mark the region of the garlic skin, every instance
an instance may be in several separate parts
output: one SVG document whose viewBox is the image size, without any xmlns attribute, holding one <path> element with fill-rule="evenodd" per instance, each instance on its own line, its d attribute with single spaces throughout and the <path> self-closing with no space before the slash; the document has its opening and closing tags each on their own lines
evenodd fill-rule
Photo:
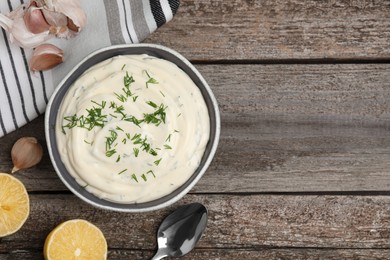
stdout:
<svg viewBox="0 0 390 260">
<path fill-rule="evenodd" d="M 33 4 L 31 4 L 29 8 L 25 11 L 23 18 L 27 28 L 29 31 L 35 34 L 38 34 L 46 31 L 49 30 L 50 26 L 46 20 L 42 12 L 42 8 L 38 8 Z"/>
<path fill-rule="evenodd" d="M 9 33 L 9 37 L 10 41 L 24 48 L 33 48 L 46 41 L 54 37 L 54 35 L 49 34 L 49 31 L 45 31 L 40 33 L 32 33 L 27 27 L 24 19 L 25 5 L 21 5 L 16 9 L 12 12 L 7 15 L 0 14 L 0 26 Z"/>
<path fill-rule="evenodd" d="M 35 137 L 23 137 L 16 141 L 16 142 L 13 146 L 11 151 L 11 155 L 12 161 L 14 166 L 12 170 L 12 174 L 21 169 L 26 169 L 34 166 L 40 162 L 42 158 L 43 154 L 43 149 Z"/>
<path fill-rule="evenodd" d="M 63 62 L 63 58 L 64 52 L 59 48 L 51 44 L 43 44 L 34 49 L 33 55 L 30 61 L 30 70 L 34 72 L 39 71 L 51 69 Z"/>
<path fill-rule="evenodd" d="M 76 36 L 85 26 L 87 18 L 85 13 L 81 7 L 79 0 L 33 0 L 38 6 L 43 8 L 43 13 L 45 17 L 47 22 L 51 25 L 50 29 L 50 33 L 60 38 L 68 38 Z"/>
<path fill-rule="evenodd" d="M 43 14 L 45 18 L 49 25 L 50 25 L 53 27 L 63 27 L 67 26 L 68 20 L 68 19 L 64 14 L 51 11 L 47 9 L 42 9 Z"/>
<path fill-rule="evenodd" d="M 79 0 L 31 0 L 26 4 L 22 4 L 13 11 L 5 15 L 0 13 L 0 27 L 4 28 L 9 34 L 10 41 L 24 48 L 34 48 L 54 37 L 65 38 L 75 37 L 84 27 L 86 23 L 86 14 L 82 9 Z"/>
</svg>

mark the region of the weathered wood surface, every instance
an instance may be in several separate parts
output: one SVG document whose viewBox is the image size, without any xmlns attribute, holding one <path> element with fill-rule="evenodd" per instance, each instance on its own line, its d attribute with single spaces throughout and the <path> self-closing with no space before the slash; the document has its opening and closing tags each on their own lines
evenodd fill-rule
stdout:
<svg viewBox="0 0 390 260">
<path fill-rule="evenodd" d="M 340 64 L 331 65 L 196 65 L 209 82 L 219 102 L 222 120 L 222 131 L 220 145 L 213 163 L 202 180 L 194 187 L 193 192 L 239 192 L 298 192 L 339 191 L 388 191 L 390 186 L 390 64 Z M 17 173 L 30 191 L 66 190 L 52 167 L 46 150 L 44 159 L 36 168 Z M 0 171 L 9 171 L 12 167 L 9 151 L 19 136 L 34 135 L 44 144 L 43 116 L 25 127 L 0 140 L 2 147 L 0 151 Z"/>
<path fill-rule="evenodd" d="M 149 37 L 146 42 L 162 44 L 177 50 L 192 61 L 210 84 L 220 105 L 222 124 L 220 145 L 214 160 L 206 174 L 187 196 L 169 208 L 146 214 L 128 214 L 103 211 L 89 206 L 70 193 L 56 176 L 45 147 L 44 159 L 38 166 L 15 174 L 26 185 L 31 197 L 31 215 L 21 230 L 16 234 L 0 239 L 0 259 L 42 259 L 42 248 L 45 237 L 56 225 L 68 219 L 81 218 L 91 221 L 102 229 L 107 238 L 109 246 L 109 259 L 149 259 L 156 250 L 156 230 L 162 219 L 178 205 L 195 201 L 203 203 L 208 207 L 210 214 L 208 227 L 197 248 L 185 259 L 390 259 L 390 254 L 390 9 L 390 0 L 373 1 L 337 0 L 328 1 L 268 0 L 261 1 L 243 0 L 181 0 L 182 4 L 174 19 Z M 21 129 L 0 139 L 0 172 L 8 172 L 12 167 L 10 152 L 13 143 L 21 136 L 35 136 L 45 144 L 43 116 Z"/>
<path fill-rule="evenodd" d="M 243 249 L 227 249 L 196 249 L 182 258 L 178 258 L 176 259 L 189 260 L 232 259 L 259 260 L 257 259 L 292 259 L 296 260 L 305 259 L 324 259 L 329 260 L 352 259 L 367 259 L 376 260 L 389 259 L 390 257 L 390 250 L 386 249 L 377 249 L 373 250 L 361 249 L 332 249 L 288 248 L 275 248 L 271 249 L 265 248 L 259 248 L 251 250 Z M 108 255 L 108 259 L 122 260 L 137 259 L 150 259 L 153 255 L 154 251 L 147 250 L 125 249 L 114 249 L 109 251 Z M 0 259 L 5 260 L 13 260 L 17 259 L 30 260 L 43 259 L 43 256 L 41 252 L 34 252 L 26 250 L 20 250 L 4 254 L 0 254 Z"/>
<path fill-rule="evenodd" d="M 199 60 L 267 60 L 272 62 L 276 60 L 317 59 L 357 59 L 390 58 L 390 1 L 386 0 L 337 0 L 327 1 L 305 0 L 265 0 L 261 1 L 251 0 L 182 0 L 179 10 L 173 21 L 165 26 L 148 38 L 147 42 L 158 43 L 171 47 L 181 52 L 189 58 Z"/>
<path fill-rule="evenodd" d="M 382 257 L 388 255 L 390 248 L 390 196 L 312 196 L 246 195 L 189 195 L 171 207 L 151 213 L 142 214 L 132 214 L 114 213 L 93 208 L 72 195 L 31 195 L 31 215 L 21 230 L 14 235 L 0 239 L 0 254 L 8 254 L 11 248 L 15 255 L 26 251 L 41 252 L 46 236 L 56 225 L 68 219 L 79 218 L 87 219 L 101 228 L 107 239 L 111 254 L 124 257 L 126 252 L 146 255 L 150 255 L 156 248 L 156 231 L 161 220 L 178 205 L 195 201 L 203 203 L 209 208 L 208 226 L 198 246 L 200 250 L 192 257 L 198 256 L 202 259 L 213 256 L 217 257 L 219 253 L 226 251 L 227 256 L 251 256 L 292 254 L 288 249 L 297 250 L 298 255 L 321 255 L 323 249 L 325 254 L 334 257 L 343 255 L 348 256 L 356 253 L 345 249 L 358 249 L 356 255 L 365 254 L 363 249 L 382 249 L 375 253 Z M 326 253 L 329 249 L 338 249 L 339 251 Z M 62 214 L 52 214 L 59 211 Z M 231 252 L 234 248 L 238 252 Z"/>
</svg>

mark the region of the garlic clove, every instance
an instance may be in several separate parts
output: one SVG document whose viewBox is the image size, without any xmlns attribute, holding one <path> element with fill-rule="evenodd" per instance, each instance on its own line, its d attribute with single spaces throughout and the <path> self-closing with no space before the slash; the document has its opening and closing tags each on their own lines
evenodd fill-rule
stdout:
<svg viewBox="0 0 390 260">
<path fill-rule="evenodd" d="M 76 36 L 84 27 L 86 23 L 86 15 L 81 6 L 79 0 L 33 0 L 38 6 L 43 8 L 43 13 L 45 17 L 47 22 L 51 25 L 50 29 L 50 33 L 60 38 L 68 38 Z"/>
<path fill-rule="evenodd" d="M 67 26 L 71 31 L 78 32 L 80 28 L 74 24 L 72 20 L 68 18 L 68 21 Z"/>
<path fill-rule="evenodd" d="M 8 32 L 10 41 L 17 44 L 21 47 L 26 48 L 33 48 L 41 44 L 54 37 L 65 38 L 75 37 L 84 27 L 86 23 L 86 15 L 81 6 L 79 0 L 30 0 L 28 4 L 22 4 L 13 11 L 6 15 L 0 14 L 0 26 Z"/>
<path fill-rule="evenodd" d="M 24 22 L 25 5 L 18 6 L 18 8 L 6 15 L 0 14 L 0 26 L 8 32 L 10 41 L 24 48 L 33 48 L 41 44 L 49 39 L 53 37 L 53 35 L 50 35 L 48 31 L 36 34 L 30 32 L 26 25 L 25 20 Z"/>
<path fill-rule="evenodd" d="M 42 158 L 43 154 L 43 149 L 35 137 L 23 137 L 16 141 L 12 148 L 11 152 L 11 156 L 12 160 L 14 167 L 13 165 L 12 173 L 22 169 L 26 169 L 34 166 L 40 162 Z"/>
<path fill-rule="evenodd" d="M 42 9 L 35 6 L 35 5 L 31 4 L 29 8 L 25 11 L 23 18 L 27 28 L 29 31 L 35 34 L 41 33 L 47 31 L 50 27 L 50 26 L 47 22 L 42 12 Z"/>
<path fill-rule="evenodd" d="M 81 7 L 80 2 L 79 0 L 56 0 L 58 1 L 53 1 L 53 5 L 55 9 L 55 11 L 64 14 L 70 20 L 67 24 L 67 25 L 70 30 L 68 33 L 68 36 L 74 36 L 78 33 L 85 27 L 86 21 L 87 18 L 85 13 Z"/>
<path fill-rule="evenodd" d="M 61 13 L 55 12 L 56 11 L 51 11 L 47 9 L 44 8 L 43 10 L 43 14 L 45 18 L 49 25 L 56 27 L 63 27 L 67 26 L 68 20 L 67 16 Z"/>
<path fill-rule="evenodd" d="M 52 68 L 63 62 L 63 57 L 64 51 L 59 48 L 51 44 L 43 44 L 34 49 L 33 55 L 30 61 L 30 70 L 33 71 L 38 71 L 47 70 Z"/>
</svg>

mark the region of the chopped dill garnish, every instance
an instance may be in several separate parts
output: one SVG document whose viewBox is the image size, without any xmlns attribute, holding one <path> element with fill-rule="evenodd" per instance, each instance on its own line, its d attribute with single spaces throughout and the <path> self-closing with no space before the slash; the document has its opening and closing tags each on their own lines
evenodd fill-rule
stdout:
<svg viewBox="0 0 390 260">
<path fill-rule="evenodd" d="M 138 119 L 135 117 L 131 115 L 129 116 L 127 116 L 122 119 L 125 121 L 131 122 L 133 123 L 137 126 L 140 127 L 140 124 L 145 120 L 139 119 Z"/>
<path fill-rule="evenodd" d="M 154 124 L 157 126 L 158 126 L 162 123 L 166 124 L 165 123 L 166 117 L 166 113 L 165 111 L 167 107 L 162 104 L 152 113 L 144 113 L 144 122 L 148 124 Z"/>
<path fill-rule="evenodd" d="M 62 126 L 65 127 L 66 127 L 70 129 L 76 126 L 77 126 L 78 120 L 78 118 L 76 114 L 75 114 L 71 116 L 68 116 L 64 117 L 64 120 L 70 123 L 67 124 Z"/>
<path fill-rule="evenodd" d="M 149 153 L 154 156 L 157 156 L 157 152 L 153 149 L 150 149 Z M 156 149 L 157 149 L 157 148 L 156 147 Z"/>
<path fill-rule="evenodd" d="M 164 148 L 167 150 L 172 149 L 172 147 L 166 144 L 165 143 Z"/>
<path fill-rule="evenodd" d="M 117 152 L 116 151 L 115 149 L 111 149 L 111 150 L 106 151 L 106 156 L 108 157 L 110 157 Z"/>
<path fill-rule="evenodd" d="M 150 106 L 154 108 L 157 108 L 158 107 L 156 103 L 155 105 L 155 103 L 151 101 L 147 101 L 146 103 Z"/>
<path fill-rule="evenodd" d="M 109 150 L 112 146 L 116 140 L 118 136 L 117 132 L 116 132 L 113 130 L 109 130 L 110 134 L 110 136 L 108 137 L 106 137 L 106 150 Z"/>
<path fill-rule="evenodd" d="M 149 173 L 153 175 L 154 179 L 156 177 L 153 171 L 151 170 L 150 170 L 145 174 L 149 174 Z"/>
<path fill-rule="evenodd" d="M 124 77 L 124 83 L 125 87 L 129 87 L 130 85 L 131 84 L 135 82 L 134 78 L 132 77 L 134 76 L 129 76 L 128 72 L 126 72 L 126 75 Z"/>
<path fill-rule="evenodd" d="M 104 109 L 106 105 L 107 102 L 106 101 L 102 101 L 102 103 L 100 104 L 93 100 L 90 101 L 95 104 Z"/>
<path fill-rule="evenodd" d="M 150 87 L 149 86 L 149 84 L 158 84 L 158 81 L 150 76 L 148 72 L 145 70 L 145 72 L 147 75 L 149 79 L 148 80 L 147 82 L 146 80 L 146 88 Z"/>
<path fill-rule="evenodd" d="M 93 144 L 93 140 L 92 142 L 88 142 L 88 141 L 84 139 L 84 142 L 87 144 L 92 145 Z"/>
<path fill-rule="evenodd" d="M 160 159 L 159 159 L 155 161 L 154 162 L 154 163 L 157 167 L 160 163 L 162 159 L 161 157 Z"/>
<path fill-rule="evenodd" d="M 115 113 L 122 115 L 122 120 L 125 116 L 126 118 L 126 115 L 124 111 L 125 110 L 123 106 L 124 105 L 119 105 L 121 106 L 116 106 L 114 112 Z"/>
<path fill-rule="evenodd" d="M 139 149 L 137 148 L 133 148 L 134 153 L 135 157 L 138 157 L 139 151 Z"/>
<path fill-rule="evenodd" d="M 131 178 L 134 179 L 138 184 L 138 180 L 136 175 L 134 174 L 132 174 Z"/>
<path fill-rule="evenodd" d="M 135 134 L 131 140 L 132 141 L 133 141 L 140 138 L 141 136 L 141 134 Z"/>
<path fill-rule="evenodd" d="M 126 169 L 122 170 L 122 171 L 117 174 L 120 175 L 128 170 Z"/>
<path fill-rule="evenodd" d="M 111 123 L 116 121 L 121 122 L 125 121 L 130 122 L 141 128 L 142 124 L 153 124 L 156 126 L 166 123 L 167 107 L 163 102 L 159 105 L 151 100 L 147 101 L 141 100 L 151 107 L 146 111 L 151 113 L 144 113 L 138 118 L 133 115 L 130 111 L 126 111 L 128 104 L 121 104 L 132 100 L 136 102 L 139 96 L 131 91 L 138 91 L 139 89 L 132 90 L 131 84 L 135 82 L 133 77 L 126 69 L 127 64 L 123 64 L 121 69 L 123 72 L 123 85 L 112 92 L 111 100 L 104 100 L 100 101 L 90 100 L 90 105 L 82 115 L 70 115 L 63 118 L 62 132 L 66 135 L 65 128 L 70 129 L 76 127 L 84 128 L 90 131 L 96 127 L 108 127 L 108 119 Z M 159 166 L 162 160 L 158 155 L 158 151 L 165 149 L 173 149 L 167 143 L 171 142 L 172 133 L 168 134 L 163 147 L 152 147 L 153 139 L 139 133 L 127 132 L 125 127 L 116 126 L 109 129 L 104 139 L 105 143 L 105 155 L 108 157 L 113 157 L 112 160 L 116 160 L 117 163 L 132 155 L 130 153 L 132 148 L 135 157 L 139 157 L 140 153 L 145 153 L 149 156 L 155 156 L 153 163 L 148 163 L 149 167 Z M 127 169 L 123 169 L 118 175 L 128 172 L 133 180 L 138 183 L 141 177 L 145 182 L 150 178 L 147 174 L 151 174 L 155 178 L 156 176 L 152 169 L 141 175 L 134 173 Z M 145 70 L 147 76 L 146 89 L 152 84 L 159 84 L 159 82 L 149 74 L 149 72 Z M 125 147 L 130 146 L 128 153 L 120 153 L 121 146 Z M 93 141 L 89 142 L 87 137 L 83 142 L 92 145 Z M 165 98 L 165 94 L 160 90 L 160 94 Z M 119 147 L 117 152 L 117 146 Z"/>
<path fill-rule="evenodd" d="M 119 94 L 114 92 L 115 96 L 116 94 L 117 99 L 123 103 L 127 101 L 127 99 L 123 94 Z"/>
</svg>

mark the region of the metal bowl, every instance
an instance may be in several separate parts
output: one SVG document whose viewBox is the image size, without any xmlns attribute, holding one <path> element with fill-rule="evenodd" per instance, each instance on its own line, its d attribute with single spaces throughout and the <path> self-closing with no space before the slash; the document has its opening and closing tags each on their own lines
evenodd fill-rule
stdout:
<svg viewBox="0 0 390 260">
<path fill-rule="evenodd" d="M 81 61 L 60 83 L 51 97 L 46 109 L 45 120 L 45 131 L 48 149 L 52 163 L 59 177 L 69 190 L 86 202 L 97 207 L 109 210 L 124 212 L 142 212 L 156 210 L 172 204 L 177 201 L 190 191 L 203 175 L 209 166 L 215 154 L 218 144 L 220 133 L 220 116 L 217 102 L 209 86 L 203 77 L 191 63 L 181 55 L 175 51 L 163 46 L 151 44 L 132 44 L 130 45 L 119 45 L 107 47 L 94 52 Z M 119 55 L 128 55 L 130 54 L 146 54 L 170 61 L 187 73 L 200 90 L 207 105 L 210 119 L 210 137 L 200 164 L 198 168 L 184 184 L 170 194 L 155 200 L 143 203 L 124 204 L 109 201 L 99 198 L 81 187 L 69 173 L 61 160 L 57 145 L 56 136 L 56 131 L 61 131 L 55 128 L 55 124 L 58 112 L 63 98 L 69 88 L 87 69 L 100 62 Z"/>
</svg>

